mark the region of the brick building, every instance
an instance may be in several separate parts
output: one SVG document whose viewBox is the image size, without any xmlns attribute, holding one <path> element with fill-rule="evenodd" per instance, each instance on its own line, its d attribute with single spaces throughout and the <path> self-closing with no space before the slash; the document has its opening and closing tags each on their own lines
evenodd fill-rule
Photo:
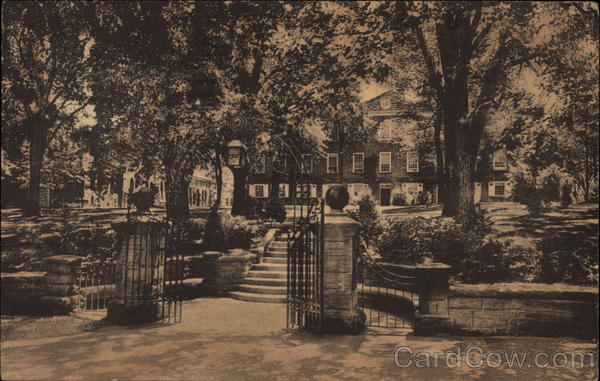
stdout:
<svg viewBox="0 0 600 381">
<path fill-rule="evenodd" d="M 427 152 L 422 152 L 398 141 L 394 134 L 402 108 L 406 107 L 394 93 L 388 92 L 366 102 L 365 122 L 368 126 L 368 138 L 350 149 L 341 147 L 339 134 L 334 132 L 328 143 L 326 153 L 322 156 L 310 153 L 301 154 L 306 170 L 304 180 L 310 184 L 312 196 L 322 197 L 330 186 L 342 184 L 347 187 L 352 201 L 359 199 L 364 193 L 370 193 L 381 206 L 391 205 L 395 194 L 402 193 L 410 204 L 415 199 L 420 191 L 430 191 L 434 202 L 437 202 L 437 186 L 435 181 L 434 158 Z M 273 176 L 278 176 L 280 197 L 290 201 L 290 187 L 289 178 L 283 173 L 287 163 L 279 163 L 274 166 L 280 170 L 275 172 L 272 164 L 265 157 L 259 158 L 261 162 L 249 179 L 249 196 L 259 198 L 268 197 Z"/>
<path fill-rule="evenodd" d="M 341 149 L 338 135 L 334 133 L 327 145 L 326 153 L 322 156 L 311 153 L 303 153 L 302 157 L 306 170 L 304 178 L 310 185 L 311 196 L 322 197 L 330 186 L 342 184 L 350 192 L 351 202 L 360 199 L 365 192 L 371 194 L 378 204 L 383 206 L 392 205 L 395 194 L 402 194 L 409 204 L 416 202 L 419 192 L 430 192 L 433 204 L 439 202 L 440 197 L 435 174 L 435 154 L 433 148 L 433 142 L 417 145 L 397 137 L 398 132 L 407 126 L 406 110 L 412 106 L 391 90 L 365 102 L 366 113 L 363 120 L 368 127 L 368 138 L 351 149 Z M 479 158 L 476 171 L 475 188 L 475 202 L 505 199 L 510 195 L 510 185 L 507 175 L 508 165 L 505 153 L 500 152 Z M 279 161 L 275 163 L 269 158 L 261 157 L 253 172 L 249 177 L 249 196 L 257 198 L 269 198 L 271 184 L 274 178 L 279 185 L 279 196 L 287 203 L 291 203 L 290 179 L 287 174 L 289 163 Z"/>
</svg>

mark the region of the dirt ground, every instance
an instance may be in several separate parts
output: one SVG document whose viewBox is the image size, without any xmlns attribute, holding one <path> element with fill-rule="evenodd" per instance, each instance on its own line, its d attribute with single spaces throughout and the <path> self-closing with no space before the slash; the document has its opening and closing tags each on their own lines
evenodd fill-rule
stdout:
<svg viewBox="0 0 600 381">
<path fill-rule="evenodd" d="M 591 364 L 597 361 L 597 343 L 578 340 L 522 337 L 417 337 L 398 331 L 371 329 L 361 335 L 317 335 L 285 329 L 286 306 L 279 304 L 252 303 L 223 298 L 203 298 L 184 303 L 183 323 L 171 325 L 151 325 L 140 327 L 97 326 L 93 331 L 51 338 L 8 340 L 1 344 L 1 375 L 3 380 L 75 380 L 220 380 L 224 381 L 245 380 L 420 380 L 508 380 L 512 381 L 589 380 L 596 379 L 596 370 Z M 527 357 L 520 367 L 501 359 L 515 354 Z M 572 358 L 573 353 L 594 353 L 594 360 L 588 359 L 581 364 Z M 538 363 L 533 362 L 536 353 L 545 354 Z M 562 352 L 569 357 L 563 362 Z M 448 355 L 448 364 L 442 359 Z M 450 361 L 450 353 L 456 354 Z"/>
</svg>

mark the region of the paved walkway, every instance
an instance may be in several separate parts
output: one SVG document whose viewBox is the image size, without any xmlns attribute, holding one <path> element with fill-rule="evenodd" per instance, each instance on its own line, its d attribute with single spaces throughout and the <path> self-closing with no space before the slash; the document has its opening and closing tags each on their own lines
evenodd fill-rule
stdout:
<svg viewBox="0 0 600 381">
<path fill-rule="evenodd" d="M 258 380 L 262 381 L 275 380 L 457 380 L 595 380 L 594 369 L 575 369 L 571 366 L 538 368 L 511 369 L 504 364 L 497 368 L 483 367 L 475 369 L 469 368 L 463 355 L 458 367 L 447 367 L 441 359 L 436 368 L 430 356 L 430 368 L 419 368 L 415 365 L 404 368 L 396 366 L 393 351 L 399 346 L 407 346 L 416 356 L 408 357 L 404 348 L 396 360 L 402 365 L 425 357 L 415 353 L 456 352 L 459 348 L 462 353 L 470 346 L 479 346 L 484 357 L 492 350 L 500 354 L 527 351 L 530 364 L 535 351 L 545 351 L 551 356 L 556 352 L 595 351 L 595 344 L 576 340 L 529 338 L 430 338 L 404 336 L 400 333 L 370 330 L 364 335 L 348 336 L 317 336 L 285 329 L 285 305 L 252 303 L 223 298 L 206 298 L 185 302 L 183 323 L 169 326 L 123 327 L 103 327 L 94 331 L 71 336 L 25 341 L 9 341 L 2 344 L 1 359 L 2 380 L 22 379 L 149 380 Z M 475 351 L 472 363 L 486 360 Z"/>
</svg>

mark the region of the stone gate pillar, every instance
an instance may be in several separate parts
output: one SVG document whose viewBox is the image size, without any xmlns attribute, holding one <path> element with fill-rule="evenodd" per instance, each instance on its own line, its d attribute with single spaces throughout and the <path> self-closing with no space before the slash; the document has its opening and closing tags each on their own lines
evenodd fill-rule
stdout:
<svg viewBox="0 0 600 381">
<path fill-rule="evenodd" d="M 138 220 L 112 224 L 121 238 L 120 243 L 119 254 L 116 261 L 115 278 L 116 283 L 114 300 L 108 306 L 108 319 L 119 324 L 130 324 L 154 321 L 158 319 L 160 312 L 159 300 L 164 292 L 164 287 L 166 228 L 164 224 L 144 218 Z"/>
<path fill-rule="evenodd" d="M 356 282 L 354 278 L 355 250 L 360 223 L 345 215 L 342 209 L 348 204 L 349 196 L 347 190 L 341 186 L 335 186 L 327 190 L 326 203 L 332 210 L 325 215 L 324 226 L 324 248 L 323 257 L 324 301 L 323 331 L 328 332 L 358 333 L 364 329 L 365 315 L 357 306 L 357 297 Z"/>
</svg>

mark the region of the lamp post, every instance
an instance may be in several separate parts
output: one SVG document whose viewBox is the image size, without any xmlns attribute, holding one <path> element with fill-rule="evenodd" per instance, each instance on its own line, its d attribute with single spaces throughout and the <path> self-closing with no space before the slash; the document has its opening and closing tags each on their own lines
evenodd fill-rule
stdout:
<svg viewBox="0 0 600 381">
<path fill-rule="evenodd" d="M 245 163 L 246 146 L 242 142 L 238 140 L 232 140 L 227 146 L 227 164 L 231 169 L 241 168 Z"/>
<path fill-rule="evenodd" d="M 227 146 L 227 154 L 226 163 L 232 172 L 234 180 L 233 195 L 231 214 L 234 215 L 243 215 L 246 197 L 246 179 L 248 170 L 245 168 L 246 160 L 246 147 L 240 140 L 232 140 Z"/>
</svg>

